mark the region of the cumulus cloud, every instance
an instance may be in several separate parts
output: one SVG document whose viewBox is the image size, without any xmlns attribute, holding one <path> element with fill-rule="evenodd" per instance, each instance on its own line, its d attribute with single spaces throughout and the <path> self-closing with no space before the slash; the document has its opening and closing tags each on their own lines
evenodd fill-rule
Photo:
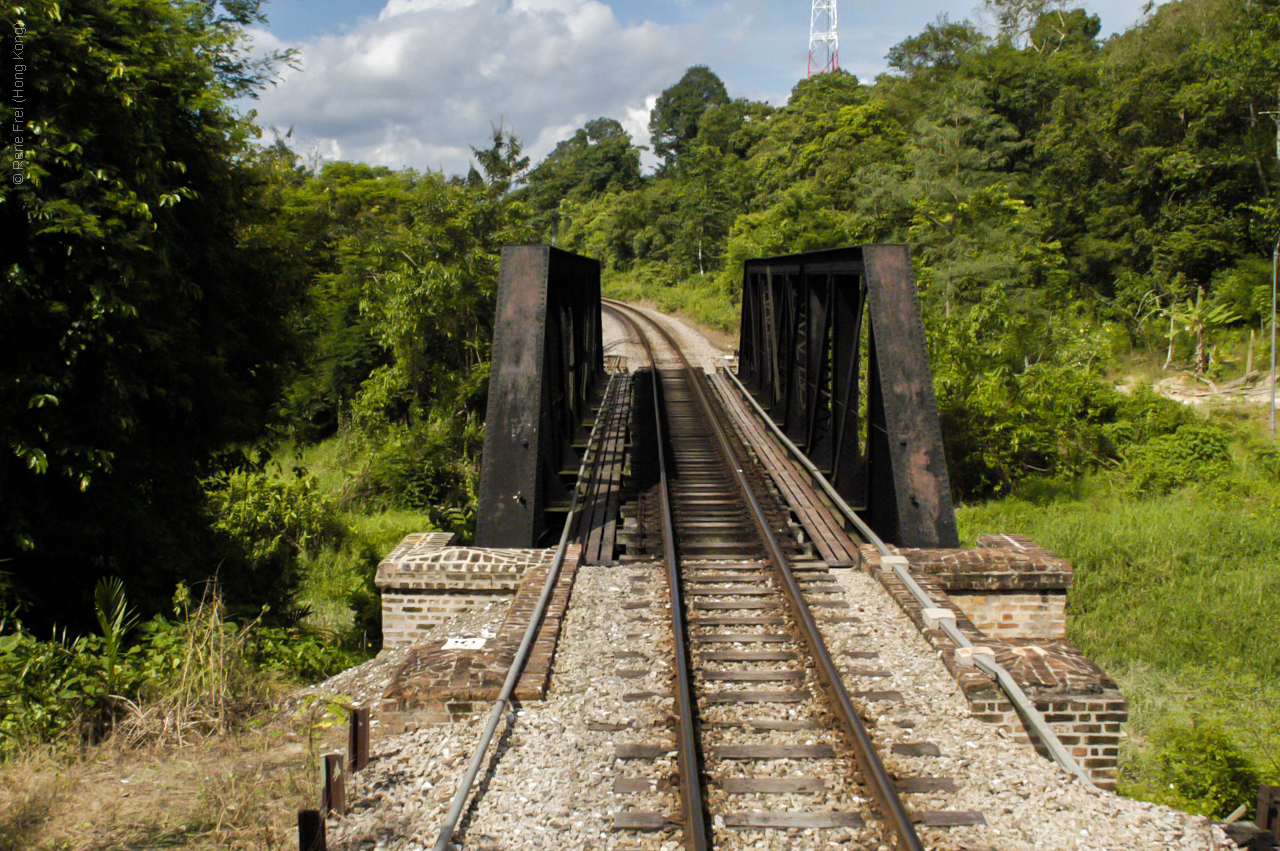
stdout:
<svg viewBox="0 0 1280 851">
<path fill-rule="evenodd" d="M 299 67 L 282 71 L 279 83 L 263 92 L 255 106 L 263 124 L 292 130 L 302 147 L 382 165 L 461 172 L 467 170 L 471 145 L 483 146 L 499 121 L 518 135 L 535 161 L 585 122 L 601 115 L 620 119 L 639 144 L 647 144 L 648 111 L 659 91 L 677 81 L 697 49 L 700 33 L 696 27 L 620 22 L 609 5 L 597 0 L 388 0 L 377 19 L 365 18 L 347 32 L 282 46 L 266 33 L 254 35 L 257 45 L 297 47 Z"/>
</svg>

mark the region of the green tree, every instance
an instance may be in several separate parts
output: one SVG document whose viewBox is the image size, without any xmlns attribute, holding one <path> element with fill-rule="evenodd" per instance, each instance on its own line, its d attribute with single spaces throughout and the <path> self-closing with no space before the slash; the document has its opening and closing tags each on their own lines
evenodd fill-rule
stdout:
<svg viewBox="0 0 1280 851">
<path fill-rule="evenodd" d="M 474 160 L 467 177 L 467 184 L 474 186 L 486 185 L 497 195 L 503 195 L 516 184 L 528 168 L 529 158 L 523 155 L 522 147 L 517 137 L 502 124 L 493 126 L 489 147 L 480 149 L 472 148 Z"/>
<path fill-rule="evenodd" d="M 1041 15 L 1028 33 L 1029 46 L 1036 52 L 1042 54 L 1052 54 L 1062 50 L 1072 50 L 1090 52 L 1098 48 L 1096 38 L 1101 29 L 1101 19 L 1096 15 L 1092 15 L 1082 9 L 1053 9 Z"/>
<path fill-rule="evenodd" d="M 1195 339 L 1194 372 L 1195 376 L 1203 376 L 1209 369 L 1208 338 L 1211 331 L 1238 321 L 1240 317 L 1230 306 L 1210 303 L 1205 298 L 1205 287 L 1199 287 L 1194 302 L 1189 299 L 1183 303 L 1171 306 L 1166 312 L 1171 321 L 1170 349 L 1172 353 L 1173 339 L 1179 326 L 1193 334 Z"/>
<path fill-rule="evenodd" d="M 215 568 L 199 482 L 202 475 L 235 457 L 234 448 L 261 436 L 292 349 L 287 317 L 299 286 L 276 245 L 255 235 L 252 226 L 271 217 L 267 187 L 274 172 L 252 148 L 253 126 L 230 105 L 266 82 L 270 66 L 249 58 L 243 28 L 261 20 L 255 0 L 214 3 L 161 0 L 57 2 L 35 0 L 6 12 L 7 23 L 25 28 L 25 53 L 30 67 L 24 104 L 6 100 L 0 112 L 6 127 L 20 121 L 28 153 L 25 183 L 0 188 L 0 306 L 0 552 L 29 606 L 28 622 L 90 624 L 93 580 L 109 572 L 125 578 L 147 608 L 167 599 L 177 578 Z"/>
<path fill-rule="evenodd" d="M 1049 16 L 1058 16 L 1065 17 L 1073 0 L 984 0 L 984 8 L 993 15 L 1001 37 L 1005 41 L 1036 49 L 1031 34 L 1040 22 Z"/>
<path fill-rule="evenodd" d="M 730 101 L 725 86 L 719 77 L 705 65 L 696 65 L 687 69 L 681 80 L 661 93 L 650 115 L 649 127 L 653 152 L 661 160 L 664 167 L 672 166 L 698 137 L 702 116 L 710 107 L 727 105 Z"/>
<path fill-rule="evenodd" d="M 293 375 L 285 399 L 285 410 L 295 437 L 310 442 L 334 433 L 361 387 L 375 369 L 390 363 L 390 355 L 380 344 L 374 319 L 360 309 L 371 261 L 381 245 L 413 221 L 420 177 L 411 172 L 344 162 L 330 162 L 314 175 L 304 175 L 285 190 L 278 227 L 295 235 L 306 258 L 309 285 L 298 325 L 309 344 Z"/>
<path fill-rule="evenodd" d="M 953 72 L 958 69 L 964 56 L 971 51 L 985 47 L 990 40 L 969 21 L 953 22 L 944 14 L 926 26 L 920 34 L 908 38 L 890 48 L 886 58 L 890 67 L 908 76 L 923 75 L 938 72 Z"/>
<path fill-rule="evenodd" d="M 1170 278 L 1181 272 L 1194 286 L 1211 285 L 1215 272 L 1246 256 L 1266 256 L 1280 216 L 1271 202 L 1276 128 L 1259 113 L 1276 108 L 1275 80 L 1280 76 L 1280 23 L 1271 4 L 1243 4 L 1219 0 L 1202 0 L 1159 7 L 1146 24 L 1108 42 L 1097 55 L 1095 73 L 1071 81 L 1061 92 L 1037 141 L 1038 194 L 1064 244 L 1076 275 L 1108 298 L 1117 294 L 1114 282 Z"/>
<path fill-rule="evenodd" d="M 534 229 L 548 241 L 554 241 L 561 215 L 560 206 L 563 201 L 574 202 L 609 193 L 627 192 L 641 185 L 640 152 L 620 123 L 613 119 L 597 118 L 576 131 L 572 137 L 559 143 L 551 153 L 525 176 L 524 186 L 517 197 L 529 205 Z"/>
</svg>

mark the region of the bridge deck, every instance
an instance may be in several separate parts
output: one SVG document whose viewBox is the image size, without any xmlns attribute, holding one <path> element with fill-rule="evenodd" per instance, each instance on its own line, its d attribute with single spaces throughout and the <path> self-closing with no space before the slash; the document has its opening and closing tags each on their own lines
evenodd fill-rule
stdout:
<svg viewBox="0 0 1280 851">
<path fill-rule="evenodd" d="M 598 458 L 593 463 L 579 537 L 583 545 L 583 564 L 614 565 L 617 540 L 617 525 L 627 459 L 627 438 L 631 411 L 630 400 L 632 385 L 630 376 L 618 373 L 613 379 L 597 417 L 605 417 Z"/>
<path fill-rule="evenodd" d="M 818 490 L 809 483 L 806 471 L 793 459 L 759 420 L 755 411 L 743 400 L 739 391 L 720 375 L 713 377 L 712 383 L 745 443 L 753 448 L 759 461 L 805 528 L 822 559 L 831 567 L 852 567 L 859 563 L 858 545 L 844 530 L 840 519 L 823 501 Z"/>
</svg>

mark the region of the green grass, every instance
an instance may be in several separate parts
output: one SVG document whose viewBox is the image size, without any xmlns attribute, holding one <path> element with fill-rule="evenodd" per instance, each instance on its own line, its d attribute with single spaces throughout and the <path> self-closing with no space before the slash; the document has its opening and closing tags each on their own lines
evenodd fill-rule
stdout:
<svg viewBox="0 0 1280 851">
<path fill-rule="evenodd" d="M 436 531 L 427 513 L 411 510 L 388 510 L 373 514 L 364 514 L 348 513 L 347 517 L 357 535 L 371 546 L 383 557 L 408 534 L 421 532 Z"/>
<path fill-rule="evenodd" d="M 1170 747 L 1187 739 L 1187 730 L 1222 729 L 1265 781 L 1280 782 L 1280 646 L 1275 628 L 1280 592 L 1280 481 L 1242 463 L 1230 478 L 1212 484 L 1195 486 L 1161 497 L 1139 499 L 1126 492 L 1117 474 L 1100 474 L 1074 482 L 1026 482 L 1010 497 L 958 508 L 958 521 L 965 544 L 987 532 L 1023 533 L 1070 561 L 1077 571 L 1069 602 L 1068 636 L 1115 678 L 1131 703 L 1121 755 L 1121 792 L 1206 813 L 1207 804 L 1171 787 Z M 1248 455 L 1237 445 L 1238 462 Z"/>
<path fill-rule="evenodd" d="M 625 301 L 643 301 L 652 303 L 659 311 L 690 319 L 697 323 L 722 332 L 734 332 L 738 326 L 741 308 L 715 277 L 696 275 L 673 283 L 658 281 L 641 271 L 629 273 L 605 273 L 602 289 L 605 296 Z"/>
<path fill-rule="evenodd" d="M 280 476 L 291 476 L 296 468 L 302 469 L 314 477 L 324 493 L 342 504 L 350 500 L 351 484 L 367 465 L 365 461 L 354 454 L 345 436 L 340 433 L 317 444 L 307 445 L 285 444 L 272 455 L 272 465 L 278 465 Z"/>
<path fill-rule="evenodd" d="M 1280 532 L 1273 499 L 1253 506 L 1218 489 L 1186 490 L 1164 497 L 1139 500 L 1108 489 L 1106 480 L 1097 480 L 1091 485 L 1055 494 L 1042 493 L 963 507 L 958 518 L 966 538 L 980 531 L 1022 532 L 1070 560 L 1077 570 L 1070 605 L 1069 637 L 1103 663 L 1139 662 L 1164 669 L 1174 669 L 1209 658 L 1217 660 L 1233 659 L 1257 675 L 1280 679 L 1280 643 L 1258 640 L 1273 631 L 1280 604 Z"/>
</svg>

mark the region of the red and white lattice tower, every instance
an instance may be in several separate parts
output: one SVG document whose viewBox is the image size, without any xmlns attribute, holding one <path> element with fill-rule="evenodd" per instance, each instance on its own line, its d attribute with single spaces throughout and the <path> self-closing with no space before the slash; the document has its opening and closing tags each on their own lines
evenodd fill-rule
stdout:
<svg viewBox="0 0 1280 851">
<path fill-rule="evenodd" d="M 808 63 L 808 75 L 840 70 L 837 24 L 837 0 L 812 0 L 812 8 Z"/>
</svg>

